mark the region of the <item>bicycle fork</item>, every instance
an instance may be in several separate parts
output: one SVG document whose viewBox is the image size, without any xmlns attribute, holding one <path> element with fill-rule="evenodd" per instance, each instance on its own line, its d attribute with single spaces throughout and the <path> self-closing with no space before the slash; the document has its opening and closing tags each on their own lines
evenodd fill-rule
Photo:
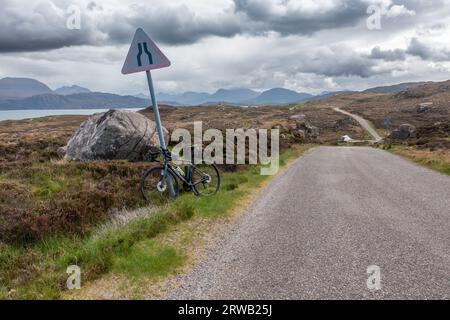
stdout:
<svg viewBox="0 0 450 320">
<path fill-rule="evenodd" d="M 188 182 L 192 183 L 191 178 L 191 167 L 189 166 L 185 166 L 184 170 L 185 174 L 185 178 Z M 183 181 L 183 186 L 186 191 L 192 191 L 192 186 L 187 183 Z"/>
<path fill-rule="evenodd" d="M 173 181 L 167 177 L 169 177 L 168 172 L 168 165 L 169 164 L 165 163 L 163 168 L 164 168 L 162 172 L 161 173 L 161 177 L 157 187 L 159 188 L 157 189 L 161 192 L 165 191 L 165 188 L 168 187 L 169 189 L 169 194 L 171 198 L 176 198 L 176 196 L 174 188 L 172 182 Z"/>
</svg>

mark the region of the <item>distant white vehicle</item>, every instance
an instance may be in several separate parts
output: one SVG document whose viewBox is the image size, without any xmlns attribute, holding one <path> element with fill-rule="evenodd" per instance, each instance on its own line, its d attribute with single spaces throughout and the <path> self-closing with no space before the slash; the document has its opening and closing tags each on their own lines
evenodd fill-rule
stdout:
<svg viewBox="0 0 450 320">
<path fill-rule="evenodd" d="M 341 137 L 341 140 L 344 142 L 351 142 L 355 140 L 353 139 L 349 136 L 347 135 L 345 135 Z"/>
</svg>

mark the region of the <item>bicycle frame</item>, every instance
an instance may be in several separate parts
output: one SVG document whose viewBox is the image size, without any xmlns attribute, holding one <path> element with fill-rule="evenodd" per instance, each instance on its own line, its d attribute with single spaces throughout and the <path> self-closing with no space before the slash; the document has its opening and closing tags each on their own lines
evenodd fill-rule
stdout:
<svg viewBox="0 0 450 320">
<path fill-rule="evenodd" d="M 206 181 L 207 180 L 203 177 L 198 181 L 194 183 L 192 181 L 192 177 L 191 175 L 189 180 L 182 176 L 170 163 L 172 160 L 170 153 L 167 149 L 165 150 L 161 150 L 161 152 L 163 156 L 164 161 L 162 164 L 164 169 L 163 170 L 163 174 L 161 175 L 161 179 L 163 179 L 167 178 L 167 173 L 168 171 L 189 187 L 190 187 L 192 191 L 195 195 L 199 195 L 199 194 L 194 187 L 195 186 Z M 190 169 L 191 168 L 195 166 L 191 162 L 190 161 L 188 165 Z"/>
</svg>

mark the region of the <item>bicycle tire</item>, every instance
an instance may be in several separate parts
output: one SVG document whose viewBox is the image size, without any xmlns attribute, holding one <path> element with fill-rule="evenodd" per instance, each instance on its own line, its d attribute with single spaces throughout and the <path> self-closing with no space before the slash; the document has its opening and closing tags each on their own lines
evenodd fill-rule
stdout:
<svg viewBox="0 0 450 320">
<path fill-rule="evenodd" d="M 216 194 L 220 188 L 221 180 L 220 174 L 218 169 L 216 165 L 212 163 L 203 163 L 201 164 L 192 166 L 192 174 L 191 172 L 192 178 L 193 188 L 196 194 L 201 195 L 207 195 L 207 196 Z M 205 174 L 208 174 L 212 180 L 210 182 L 204 183 L 203 182 L 197 183 L 200 179 L 204 179 Z M 204 172 L 208 169 L 208 173 Z"/>
<path fill-rule="evenodd" d="M 141 179 L 140 185 L 140 189 L 142 197 L 148 202 L 155 202 L 160 203 L 165 202 L 165 200 L 169 198 L 169 189 L 167 185 L 165 191 L 158 191 L 158 182 L 161 181 L 161 176 L 164 169 L 163 167 L 155 167 L 145 171 Z M 176 197 L 179 193 L 179 188 L 178 181 L 174 175 L 169 171 L 167 171 L 167 177 L 171 178 L 175 194 Z"/>
</svg>

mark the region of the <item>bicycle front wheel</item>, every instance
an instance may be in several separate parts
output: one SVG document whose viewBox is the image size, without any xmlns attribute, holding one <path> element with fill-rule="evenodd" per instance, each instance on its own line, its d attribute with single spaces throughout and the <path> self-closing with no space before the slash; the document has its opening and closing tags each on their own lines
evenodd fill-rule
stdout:
<svg viewBox="0 0 450 320">
<path fill-rule="evenodd" d="M 172 183 L 174 194 L 174 196 L 177 196 L 179 192 L 179 187 L 178 182 L 174 175 L 169 171 L 164 179 L 164 167 L 156 167 L 150 169 L 146 171 L 141 179 L 140 187 L 142 196 L 145 200 L 154 204 L 161 204 L 166 203 L 168 199 L 170 194 L 168 180 Z"/>
<path fill-rule="evenodd" d="M 193 165 L 192 168 L 192 180 L 194 191 L 199 195 L 213 195 L 217 193 L 220 187 L 221 180 L 218 168 L 215 164 L 201 163 L 203 164 Z"/>
</svg>

